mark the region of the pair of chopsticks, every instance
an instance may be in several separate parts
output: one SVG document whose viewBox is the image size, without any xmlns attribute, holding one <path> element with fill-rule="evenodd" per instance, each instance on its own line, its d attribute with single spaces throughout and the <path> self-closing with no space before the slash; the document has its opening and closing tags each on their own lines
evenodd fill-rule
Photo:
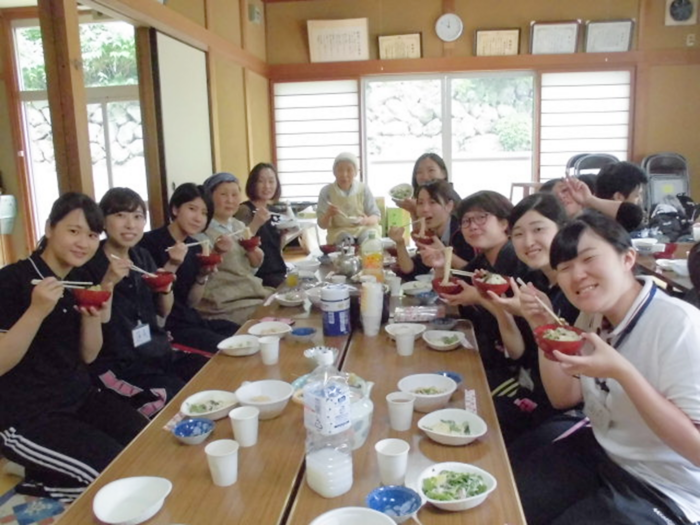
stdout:
<svg viewBox="0 0 700 525">
<path fill-rule="evenodd" d="M 244 229 L 243 229 L 229 233 L 222 234 L 221 237 L 226 237 L 224 236 L 233 237 L 242 233 L 246 230 Z M 189 246 L 188 244 L 187 246 Z"/>
<path fill-rule="evenodd" d="M 75 289 L 84 289 L 88 287 L 93 286 L 93 283 L 89 282 L 69 281 L 59 281 L 59 283 L 63 285 L 64 288 Z M 30 281 L 32 285 L 37 285 L 42 282 L 42 279 L 34 279 Z"/>
<path fill-rule="evenodd" d="M 403 225 L 397 227 L 404 228 L 410 226 L 417 223 L 421 222 L 422 219 L 418 219 L 416 220 Z"/>
<path fill-rule="evenodd" d="M 565 326 L 567 324 L 557 315 L 556 315 L 554 311 L 549 308 L 537 295 L 533 295 L 538 302 L 549 315 L 561 326 Z M 528 286 L 519 276 L 515 281 L 521 286 Z"/>
<path fill-rule="evenodd" d="M 474 276 L 474 272 L 464 271 L 463 270 L 451 269 L 450 272 L 455 275 L 465 276 L 468 277 L 472 277 Z"/>
<path fill-rule="evenodd" d="M 150 277 L 157 277 L 157 275 L 146 271 L 140 268 L 133 264 L 131 264 L 129 268 L 134 271 L 141 273 Z M 110 257 L 116 260 L 125 260 L 113 254 L 110 254 Z"/>
<path fill-rule="evenodd" d="M 187 243 L 183 245 L 186 247 L 190 247 L 200 245 L 207 243 L 210 244 L 210 242 L 208 239 L 206 240 L 191 243 Z M 175 247 L 177 245 L 174 245 L 169 247 L 164 251 L 169 251 Z"/>
</svg>

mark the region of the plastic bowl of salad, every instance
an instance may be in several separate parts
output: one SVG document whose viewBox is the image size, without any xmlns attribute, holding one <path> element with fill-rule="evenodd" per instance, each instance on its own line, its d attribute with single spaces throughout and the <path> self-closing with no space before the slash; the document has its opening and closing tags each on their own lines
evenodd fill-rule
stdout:
<svg viewBox="0 0 700 525">
<path fill-rule="evenodd" d="M 448 377 L 426 372 L 425 374 L 415 374 L 404 377 L 398 383 L 398 389 L 403 392 L 407 392 L 415 395 L 414 410 L 418 412 L 427 413 L 445 407 L 457 386 L 454 380 Z"/>
<path fill-rule="evenodd" d="M 481 275 L 475 275 L 472 280 L 473 284 L 480 292 L 485 293 L 491 291 L 499 296 L 506 292 L 510 287 L 508 280 L 504 276 L 494 273 L 486 272 Z"/>
<path fill-rule="evenodd" d="M 567 325 L 552 324 L 548 324 L 535 328 L 534 333 L 537 344 L 543 350 L 545 357 L 553 361 L 558 361 L 554 355 L 552 351 L 556 350 L 568 355 L 577 355 L 582 347 L 585 340 L 582 337 L 583 331 L 579 328 Z"/>
<path fill-rule="evenodd" d="M 428 330 L 422 334 L 422 338 L 430 348 L 439 351 L 449 351 L 458 348 L 461 344 L 464 336 L 461 332 L 442 330 Z"/>
<path fill-rule="evenodd" d="M 480 468 L 470 464 L 455 462 L 446 462 L 433 465 L 422 472 L 418 479 L 418 489 L 428 502 L 443 510 L 450 511 L 460 511 L 473 508 L 484 502 L 488 496 L 497 487 L 497 481 L 491 474 Z"/>
<path fill-rule="evenodd" d="M 402 200 L 413 197 L 414 190 L 412 185 L 407 183 L 403 183 L 395 186 L 390 189 L 389 193 L 392 199 L 398 200 Z"/>
<path fill-rule="evenodd" d="M 483 419 L 473 412 L 462 409 L 447 408 L 429 413 L 418 421 L 418 427 L 427 434 L 429 438 L 441 444 L 453 446 L 460 446 L 468 444 L 485 434 L 487 430 L 487 426 Z"/>
<path fill-rule="evenodd" d="M 209 390 L 196 393 L 187 398 L 182 404 L 179 411 L 184 415 L 190 418 L 205 418 L 214 421 L 225 417 L 238 402 L 236 395 L 232 392 L 219 390 Z"/>
</svg>

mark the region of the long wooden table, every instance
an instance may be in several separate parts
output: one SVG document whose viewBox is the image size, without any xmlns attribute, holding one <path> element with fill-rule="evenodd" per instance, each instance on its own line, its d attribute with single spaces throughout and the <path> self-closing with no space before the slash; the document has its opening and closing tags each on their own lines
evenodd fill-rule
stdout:
<svg viewBox="0 0 700 525">
<path fill-rule="evenodd" d="M 366 443 L 353 453 L 354 480 L 351 491 L 334 499 L 325 499 L 311 490 L 304 479 L 294 503 L 288 524 L 293 525 L 307 525 L 314 517 L 334 508 L 346 506 L 364 506 L 366 494 L 380 485 L 379 474 L 374 444 L 384 438 L 394 437 L 408 441 L 411 446 L 406 484 L 417 490 L 416 480 L 422 471 L 436 462 L 457 461 L 475 464 L 494 475 L 498 483 L 496 490 L 477 508 L 461 512 L 445 512 L 427 504 L 419 511 L 419 518 L 426 524 L 514 525 L 526 523 L 518 495 L 478 351 L 462 348 L 449 352 L 432 351 L 421 338 L 415 343 L 414 355 L 405 357 L 398 356 L 395 344 L 383 330 L 377 337 L 367 337 L 360 333 L 353 334 L 343 365 L 343 370 L 355 373 L 361 377 L 375 382 L 372 394 L 374 409 L 372 429 Z M 478 413 L 486 421 L 489 430 L 484 437 L 466 446 L 450 447 L 434 443 L 417 428 L 417 422 L 424 414 L 414 412 L 412 428 L 404 432 L 392 431 L 389 426 L 386 395 L 397 390 L 397 383 L 403 377 L 410 374 L 431 372 L 448 370 L 460 373 L 466 379 L 462 389 L 453 395 L 449 407 L 464 408 L 463 388 L 476 390 Z M 476 349 L 473 330 L 465 330 L 469 340 Z"/>
<path fill-rule="evenodd" d="M 692 283 L 689 276 L 680 275 L 673 271 L 664 269 L 659 266 L 653 256 L 638 256 L 637 261 L 637 266 L 642 273 L 649 275 L 657 279 L 665 287 L 668 292 L 684 294 L 690 291 L 693 287 Z M 678 243 L 674 252 L 671 257 L 674 259 L 687 259 L 689 250 L 693 247 L 693 243 Z"/>
<path fill-rule="evenodd" d="M 183 390 L 68 509 L 59 520 L 60 525 L 98 524 L 92 512 L 92 502 L 97 491 L 107 483 L 124 477 L 149 475 L 165 477 L 173 482 L 173 489 L 160 512 L 149 521 L 148 525 L 169 525 L 173 523 L 192 525 L 245 524 L 307 524 L 316 516 L 327 510 L 348 505 L 363 506 L 366 494 L 380 483 L 373 445 L 385 437 L 394 436 L 409 440 L 412 445 L 408 482 L 414 479 L 422 469 L 434 462 L 453 460 L 471 462 L 492 473 L 498 480 L 498 487 L 479 508 L 464 512 L 448 513 L 426 506 L 419 514 L 433 524 L 470 522 L 479 525 L 525 524 L 480 360 L 476 351 L 462 349 L 450 352 L 431 352 L 418 340 L 413 357 L 399 358 L 384 332 L 372 339 L 355 330 L 350 337 L 326 338 L 322 336 L 320 312 L 298 308 L 281 308 L 274 305 L 260 309 L 256 316 L 294 317 L 297 326 L 311 326 L 320 330 L 313 343 L 303 344 L 282 340 L 279 365 L 263 366 L 259 354 L 247 357 L 215 356 Z M 220 420 L 208 441 L 198 446 L 182 445 L 163 427 L 178 411 L 182 401 L 195 392 L 212 389 L 235 390 L 245 380 L 276 378 L 290 382 L 313 369 L 302 350 L 319 344 L 340 348 L 338 361 L 344 369 L 376 383 L 372 395 L 374 410 L 371 433 L 366 443 L 353 454 L 355 482 L 350 492 L 338 498 L 325 499 L 310 491 L 304 480 L 304 451 L 306 434 L 303 424 L 302 407 L 291 401 L 279 418 L 260 422 L 258 445 L 239 450 L 239 480 L 233 486 L 221 488 L 212 484 L 204 452 L 205 443 L 215 439 L 233 438 L 228 418 Z M 415 412 L 413 430 L 395 433 L 389 429 L 385 395 L 395 389 L 399 378 L 410 373 L 452 369 L 465 376 L 465 387 L 476 390 L 480 415 L 486 420 L 490 430 L 485 437 L 465 447 L 447 447 L 432 442 L 418 431 L 414 423 L 422 416 Z M 453 399 L 452 406 L 464 406 L 461 399 Z M 473 331 L 466 331 L 474 346 Z M 246 333 L 251 321 L 240 330 Z"/>
</svg>

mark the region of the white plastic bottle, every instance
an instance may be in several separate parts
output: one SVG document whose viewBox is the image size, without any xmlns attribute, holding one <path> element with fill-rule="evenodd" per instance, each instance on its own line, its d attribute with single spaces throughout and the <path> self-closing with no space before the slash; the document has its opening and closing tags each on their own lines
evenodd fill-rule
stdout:
<svg viewBox="0 0 700 525">
<path fill-rule="evenodd" d="M 362 243 L 361 248 L 362 271 L 363 275 L 367 275 L 374 276 L 378 282 L 383 283 L 384 279 L 383 264 L 383 249 L 381 240 L 377 238 L 376 233 L 373 229 L 369 234 L 368 238 Z"/>
<path fill-rule="evenodd" d="M 333 354 L 329 351 L 319 354 L 318 359 L 320 364 L 304 387 L 303 395 L 304 403 L 304 422 L 307 430 L 306 451 L 306 476 L 309 487 L 323 497 L 332 498 L 348 492 L 353 484 L 353 472 L 351 448 L 353 436 L 351 424 L 351 404 L 350 391 L 345 378 L 333 365 Z"/>
</svg>

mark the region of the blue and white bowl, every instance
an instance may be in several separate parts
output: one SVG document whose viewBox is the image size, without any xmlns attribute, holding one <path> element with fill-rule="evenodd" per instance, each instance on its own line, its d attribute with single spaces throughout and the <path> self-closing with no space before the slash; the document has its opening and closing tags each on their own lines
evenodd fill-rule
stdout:
<svg viewBox="0 0 700 525">
<path fill-rule="evenodd" d="M 420 509 L 422 502 L 420 495 L 415 491 L 407 487 L 401 486 L 388 485 L 374 489 L 366 498 L 366 503 L 369 508 L 383 513 L 392 518 L 395 523 L 402 523 L 407 520 Z"/>
<path fill-rule="evenodd" d="M 293 329 L 292 330 L 288 337 L 291 340 L 297 342 L 307 342 L 312 341 L 318 331 L 315 328 L 309 327 L 298 327 Z"/>
<path fill-rule="evenodd" d="M 463 376 L 460 374 L 456 372 L 450 371 L 436 371 L 435 374 L 438 374 L 443 376 L 448 377 L 454 381 L 457 385 L 457 389 L 458 389 L 462 386 L 463 382 Z"/>
<path fill-rule="evenodd" d="M 202 443 L 211 434 L 215 427 L 215 423 L 209 419 L 201 418 L 196 418 L 192 419 L 187 419 L 180 422 L 171 430 L 173 434 L 180 442 L 190 445 L 196 445 Z"/>
</svg>

